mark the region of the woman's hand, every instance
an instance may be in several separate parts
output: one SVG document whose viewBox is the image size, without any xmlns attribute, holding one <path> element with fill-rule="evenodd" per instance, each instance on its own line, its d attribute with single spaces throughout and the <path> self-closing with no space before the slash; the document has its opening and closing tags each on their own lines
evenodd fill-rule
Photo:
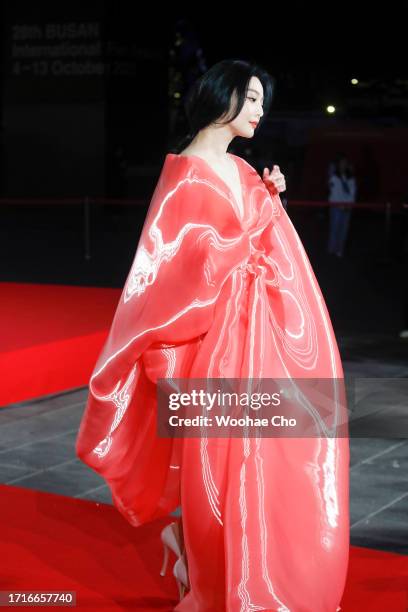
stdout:
<svg viewBox="0 0 408 612">
<path fill-rule="evenodd" d="M 272 195 L 276 195 L 276 194 L 286 190 L 286 184 L 284 175 L 282 174 L 278 165 L 274 165 L 271 173 L 266 166 L 264 169 L 262 178 L 268 190 Z"/>
</svg>

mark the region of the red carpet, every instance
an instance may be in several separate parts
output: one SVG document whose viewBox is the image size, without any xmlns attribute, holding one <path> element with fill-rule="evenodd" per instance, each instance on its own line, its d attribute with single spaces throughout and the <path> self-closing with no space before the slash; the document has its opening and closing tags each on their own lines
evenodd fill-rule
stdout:
<svg viewBox="0 0 408 612">
<path fill-rule="evenodd" d="M 0 283 L 0 367 L 2 382 L 0 386 L 0 406 L 87 385 L 98 355 L 109 330 L 120 295 L 120 289 L 22 283 Z"/>
<path fill-rule="evenodd" d="M 171 573 L 174 556 L 169 562 L 168 575 L 164 578 L 159 575 L 162 555 L 159 533 L 164 524 L 173 520 L 160 520 L 138 528 L 132 528 L 112 506 L 0 484 L 2 499 L 0 511 L 2 549 L 0 559 L 0 590 L 53 590 L 76 591 L 77 608 L 90 610 L 133 610 L 145 612 L 155 610 L 170 612 L 177 599 L 177 588 Z M 406 612 L 408 608 L 408 557 L 359 547 L 351 547 L 349 570 L 346 590 L 342 602 L 342 612 Z"/>
<path fill-rule="evenodd" d="M 170 612 L 177 600 L 177 587 L 171 573 L 174 556 L 169 561 L 167 577 L 160 577 L 162 555 L 159 533 L 163 526 L 172 519 L 161 520 L 139 528 L 132 528 L 112 506 L 79 500 L 22 488 L 0 485 L 2 503 L 0 508 L 1 534 L 0 578 L 1 590 L 76 591 L 76 608 L 91 610 L 139 610 L 144 612 L 155 610 Z"/>
</svg>

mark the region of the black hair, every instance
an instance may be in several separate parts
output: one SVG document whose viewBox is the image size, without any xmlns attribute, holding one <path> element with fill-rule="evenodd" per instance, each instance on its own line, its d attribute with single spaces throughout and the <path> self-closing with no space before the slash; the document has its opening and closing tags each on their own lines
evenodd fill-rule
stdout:
<svg viewBox="0 0 408 612">
<path fill-rule="evenodd" d="M 193 140 L 197 133 L 204 128 L 222 118 L 227 119 L 221 123 L 226 124 L 232 122 L 239 114 L 244 105 L 250 80 L 254 76 L 258 78 L 262 84 L 264 97 L 263 106 L 263 114 L 258 125 L 258 130 L 269 110 L 272 102 L 276 81 L 262 66 L 250 61 L 235 59 L 226 59 L 215 64 L 195 81 L 186 94 L 184 105 L 185 112 L 190 130 L 175 147 L 177 154 Z M 232 96 L 236 92 L 236 106 L 231 104 Z M 228 117 L 231 105 L 232 117 Z"/>
</svg>

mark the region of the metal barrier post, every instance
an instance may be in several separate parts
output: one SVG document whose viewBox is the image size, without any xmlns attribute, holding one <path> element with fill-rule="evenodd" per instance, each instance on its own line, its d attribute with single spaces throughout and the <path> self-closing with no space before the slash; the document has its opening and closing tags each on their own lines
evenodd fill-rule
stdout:
<svg viewBox="0 0 408 612">
<path fill-rule="evenodd" d="M 384 232 L 384 250 L 383 263 L 387 263 L 391 261 L 389 254 L 389 245 L 391 229 L 391 203 L 386 201 L 385 209 Z"/>
<path fill-rule="evenodd" d="M 84 201 L 84 254 L 85 260 L 91 260 L 90 237 L 90 200 L 88 196 L 85 196 Z"/>
</svg>

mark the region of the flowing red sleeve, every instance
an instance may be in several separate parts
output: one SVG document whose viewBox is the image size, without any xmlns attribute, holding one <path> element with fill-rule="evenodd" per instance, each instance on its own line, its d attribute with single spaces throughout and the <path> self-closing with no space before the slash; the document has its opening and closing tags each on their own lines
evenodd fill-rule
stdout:
<svg viewBox="0 0 408 612">
<path fill-rule="evenodd" d="M 76 453 L 80 459 L 104 478 L 109 485 L 115 505 L 132 524 L 137 525 L 169 513 L 179 505 L 179 469 L 177 440 L 156 437 L 156 388 L 153 380 L 158 377 L 185 377 L 200 341 L 211 325 L 215 305 L 224 281 L 247 255 L 248 241 L 245 235 L 233 236 L 227 221 L 226 207 L 218 194 L 192 175 L 186 158 L 167 157 L 151 201 L 134 258 L 117 307 L 108 336 L 90 378 L 88 398 L 76 441 Z M 174 368 L 169 373 L 164 353 L 168 345 L 178 352 Z"/>
</svg>

